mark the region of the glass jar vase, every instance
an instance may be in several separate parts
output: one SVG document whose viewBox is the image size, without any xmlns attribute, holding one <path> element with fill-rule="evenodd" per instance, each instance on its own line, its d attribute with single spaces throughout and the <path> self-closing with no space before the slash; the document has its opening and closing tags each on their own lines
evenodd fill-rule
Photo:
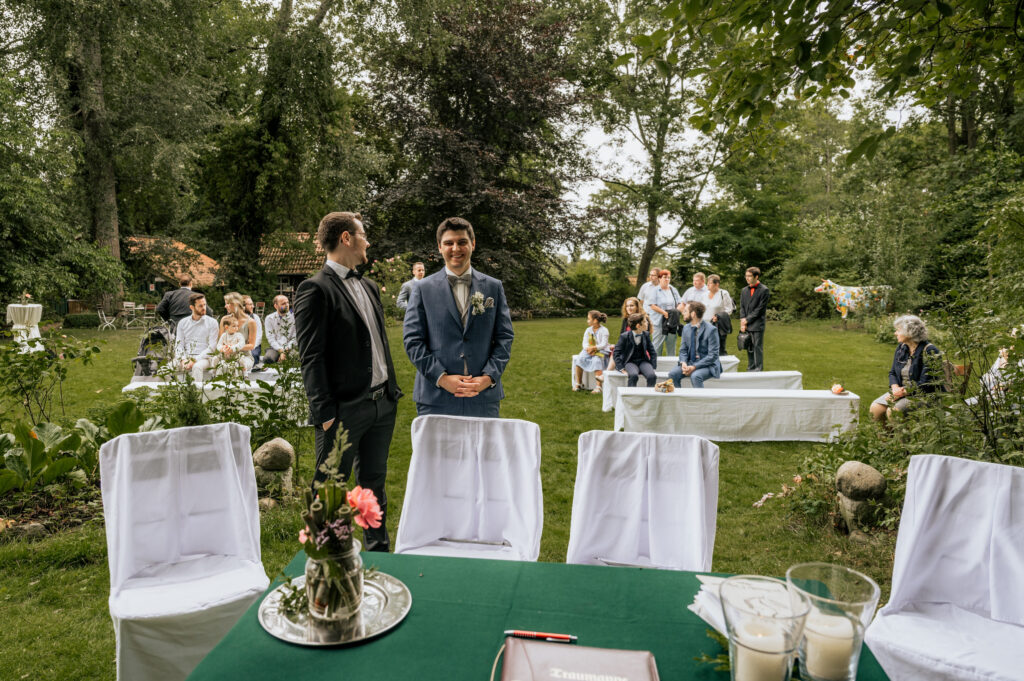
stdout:
<svg viewBox="0 0 1024 681">
<path fill-rule="evenodd" d="M 358 614 L 362 600 L 363 588 L 363 562 L 360 554 L 361 543 L 353 538 L 350 550 L 321 559 L 308 557 L 305 568 L 306 585 L 309 613 L 312 619 L 327 622 L 337 622 L 347 620 Z"/>
</svg>

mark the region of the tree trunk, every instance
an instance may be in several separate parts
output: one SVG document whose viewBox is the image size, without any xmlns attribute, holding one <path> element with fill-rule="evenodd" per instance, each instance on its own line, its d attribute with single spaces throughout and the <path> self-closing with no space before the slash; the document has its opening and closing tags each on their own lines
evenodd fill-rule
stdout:
<svg viewBox="0 0 1024 681">
<path fill-rule="evenodd" d="M 83 26 L 82 40 L 77 46 L 78 74 L 81 80 L 78 89 L 80 97 L 79 112 L 82 122 L 83 156 L 85 160 L 86 180 L 95 241 L 107 250 L 116 260 L 120 260 L 119 231 L 114 153 L 110 119 L 104 95 L 102 51 L 96 26 Z"/>
</svg>

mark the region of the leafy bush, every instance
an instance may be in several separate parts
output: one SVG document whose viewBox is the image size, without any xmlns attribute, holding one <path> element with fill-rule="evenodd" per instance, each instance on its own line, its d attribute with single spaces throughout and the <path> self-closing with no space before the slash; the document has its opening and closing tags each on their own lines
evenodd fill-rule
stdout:
<svg viewBox="0 0 1024 681">
<path fill-rule="evenodd" d="M 411 252 L 387 258 L 373 261 L 368 274 L 379 287 L 381 299 L 386 319 L 401 318 L 404 313 L 397 305 L 397 297 L 400 292 L 402 284 L 412 277 L 411 267 L 415 257 Z"/>
<path fill-rule="evenodd" d="M 67 329 L 74 328 L 98 328 L 100 322 L 98 314 L 94 313 L 77 313 L 65 315 L 63 319 L 63 328 Z"/>
<path fill-rule="evenodd" d="M 8 414 L 12 409 L 21 409 L 30 424 L 53 420 L 57 406 L 64 416 L 63 386 L 68 374 L 68 368 L 74 361 L 91 364 L 92 356 L 100 351 L 99 347 L 86 344 L 64 335 L 43 337 L 37 341 L 44 350 L 23 352 L 20 343 L 0 344 L 0 404 L 6 405 Z"/>
<path fill-rule="evenodd" d="M 31 427 L 25 422 L 16 423 L 12 433 L 0 434 L 0 496 L 14 489 L 29 492 L 52 483 L 66 476 L 71 478 L 74 485 L 83 485 L 98 478 L 98 451 L 103 443 L 120 434 L 154 429 L 160 426 L 161 421 L 159 417 L 146 420 L 134 403 L 129 401 L 121 404 L 112 411 L 104 424 L 99 426 L 85 419 L 79 419 L 74 428 L 65 429 L 55 424 L 44 422 Z"/>
</svg>

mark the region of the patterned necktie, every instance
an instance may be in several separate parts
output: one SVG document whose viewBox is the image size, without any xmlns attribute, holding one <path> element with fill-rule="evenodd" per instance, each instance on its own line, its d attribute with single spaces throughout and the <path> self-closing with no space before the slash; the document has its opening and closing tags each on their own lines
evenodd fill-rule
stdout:
<svg viewBox="0 0 1024 681">
<path fill-rule="evenodd" d="M 691 335 L 691 339 L 688 350 L 687 364 L 692 366 L 694 362 L 697 349 L 697 327 L 691 325 L 692 332 Z"/>
<path fill-rule="evenodd" d="M 468 302 L 469 297 L 468 292 L 471 285 L 471 272 L 467 271 L 461 275 L 446 275 L 452 289 L 462 323 L 465 324 L 467 312 L 469 307 Z M 460 284 L 465 287 L 461 289 Z"/>
</svg>

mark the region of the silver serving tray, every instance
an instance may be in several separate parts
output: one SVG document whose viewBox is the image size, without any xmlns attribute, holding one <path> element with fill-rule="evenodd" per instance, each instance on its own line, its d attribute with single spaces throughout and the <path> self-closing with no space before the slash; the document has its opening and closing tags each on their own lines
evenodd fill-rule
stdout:
<svg viewBox="0 0 1024 681">
<path fill-rule="evenodd" d="M 306 646 L 337 646 L 358 643 L 384 634 L 399 624 L 410 611 L 412 599 L 410 591 L 403 582 L 392 576 L 381 572 L 375 572 L 364 577 L 363 596 L 359 613 L 349 621 L 327 625 L 310 617 L 305 611 L 291 616 L 280 611 L 280 603 L 286 584 L 281 584 L 265 597 L 259 608 L 258 621 L 269 634 L 286 642 Z M 304 589 L 305 576 L 301 575 L 291 580 L 293 588 Z"/>
</svg>

